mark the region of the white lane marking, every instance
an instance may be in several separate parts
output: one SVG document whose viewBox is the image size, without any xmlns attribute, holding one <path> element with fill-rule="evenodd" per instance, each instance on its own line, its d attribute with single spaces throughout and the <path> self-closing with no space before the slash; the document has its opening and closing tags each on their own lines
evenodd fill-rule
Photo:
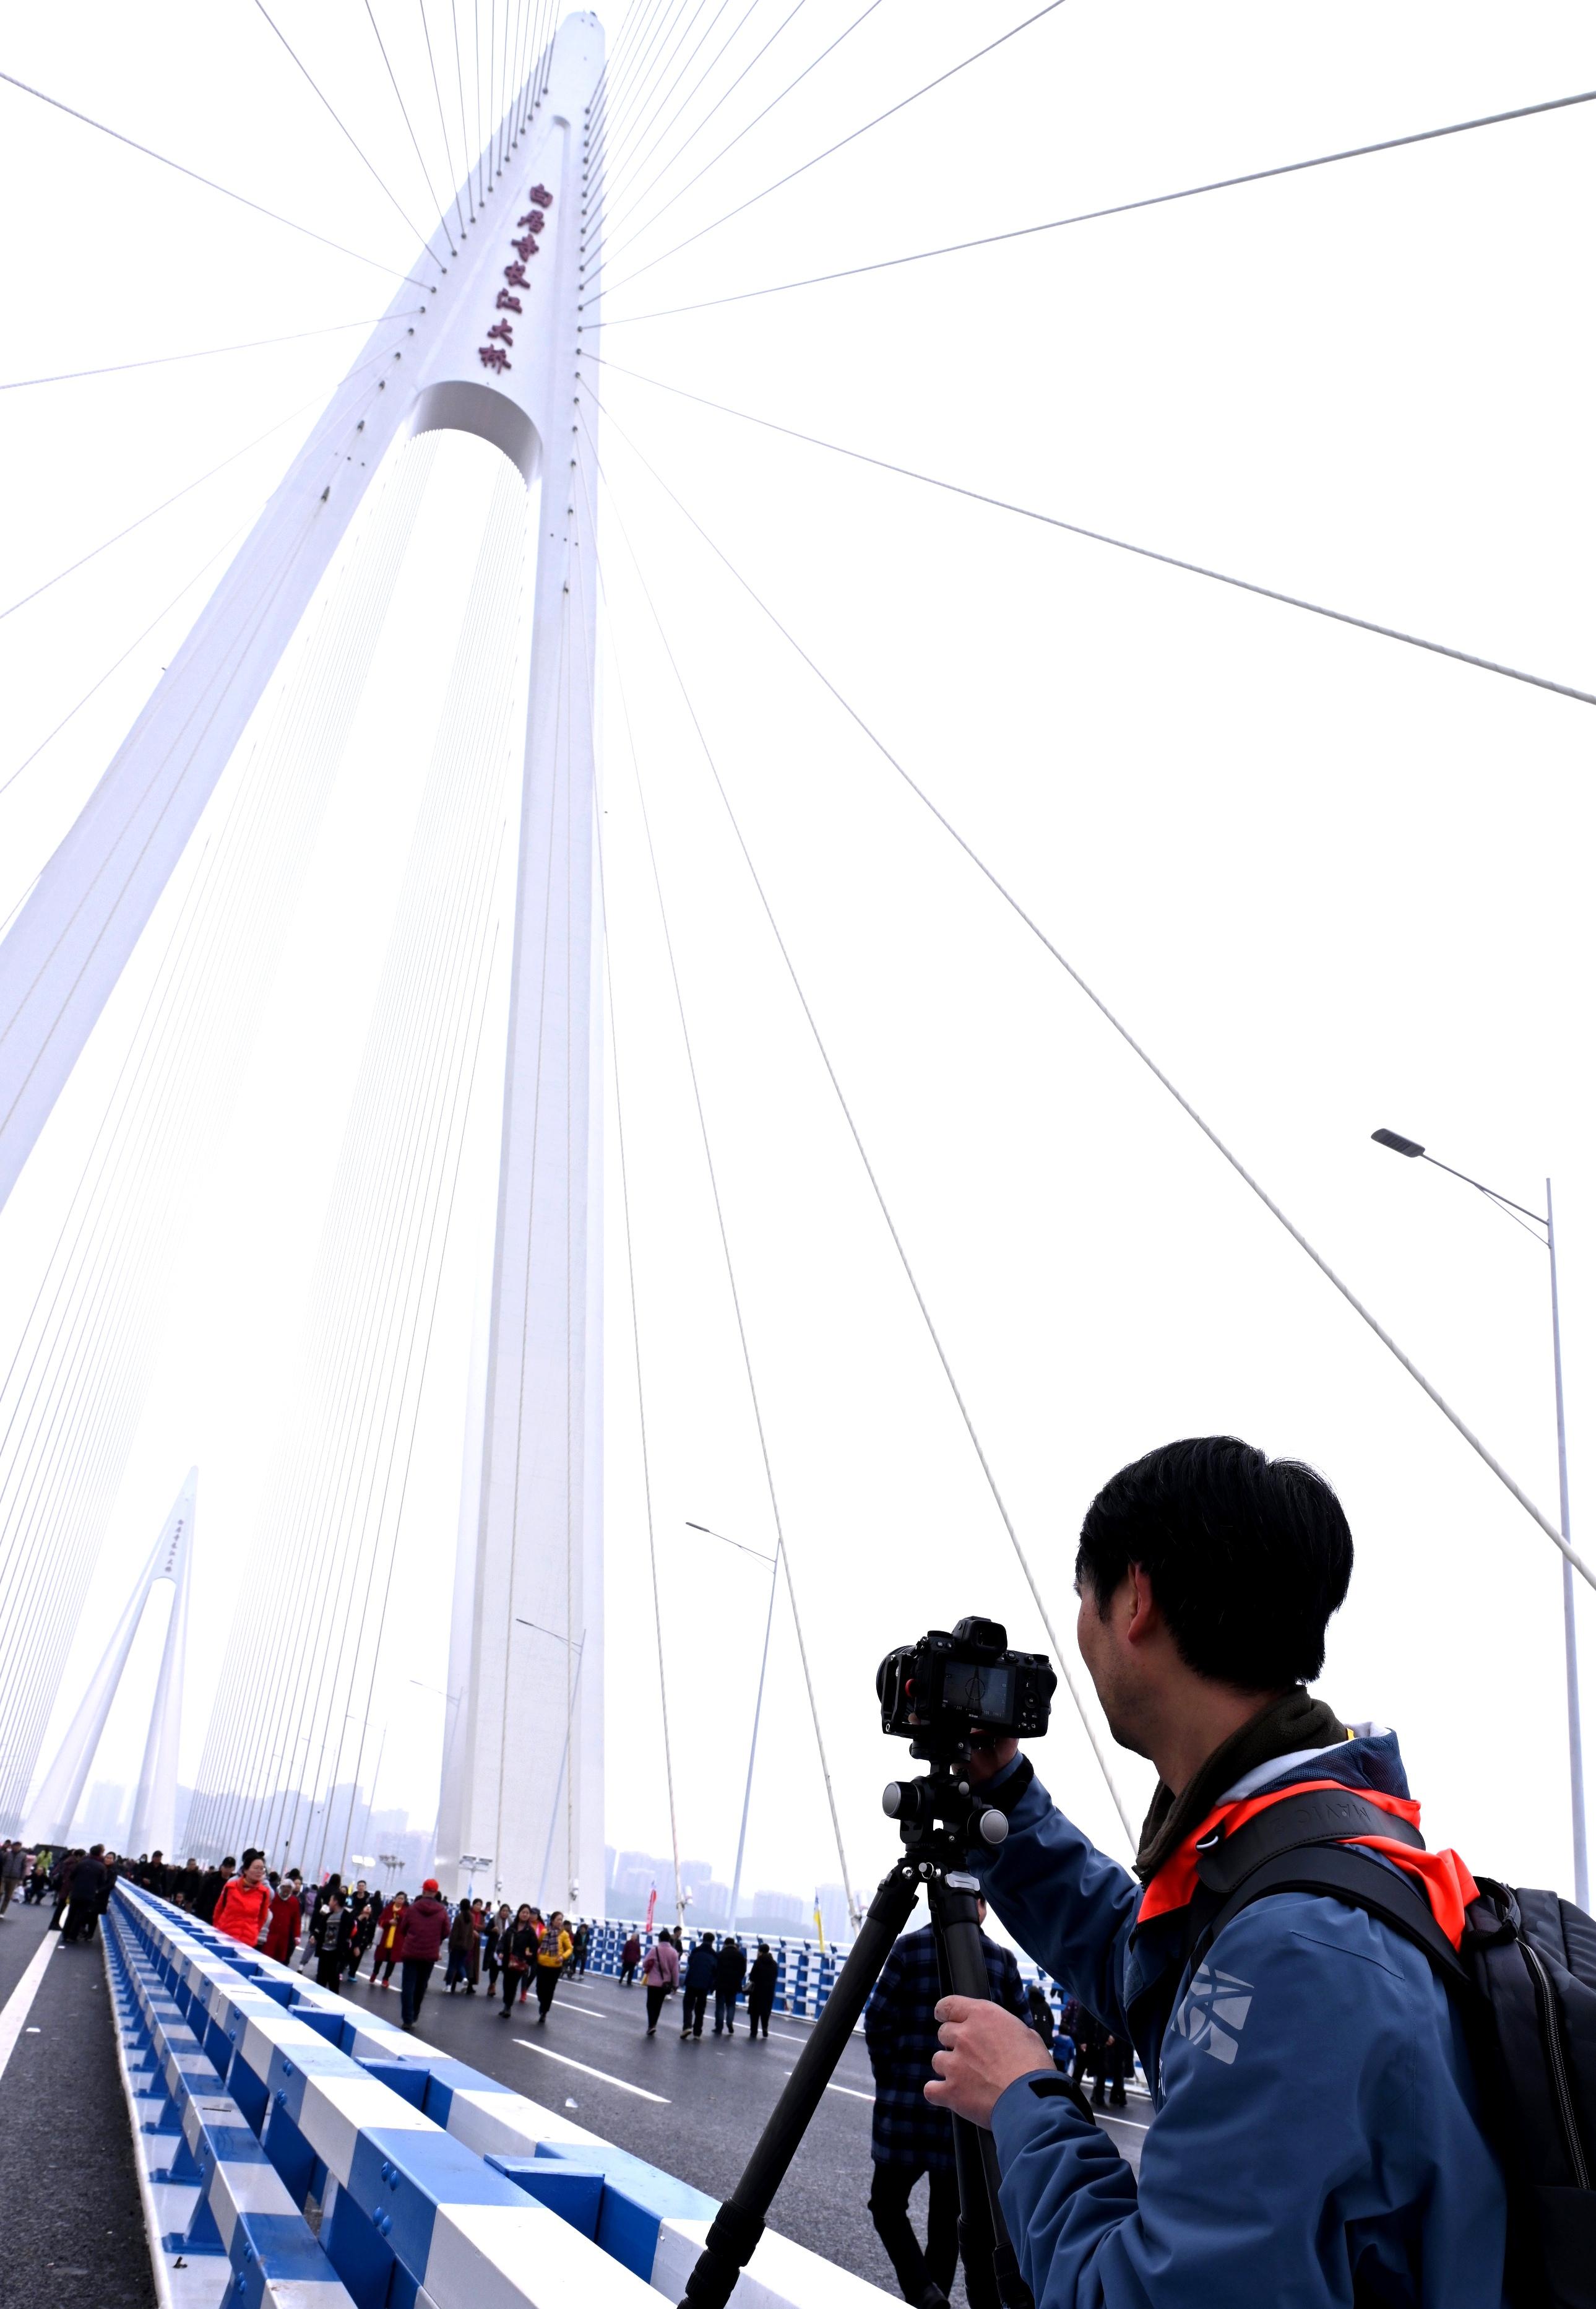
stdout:
<svg viewBox="0 0 1596 2309">
<path fill-rule="evenodd" d="M 1144 2132 L 1151 2130 L 1151 2123 L 1146 2123 L 1113 2114 L 1106 2114 L 1102 2112 L 1093 2112 L 1098 2117 L 1111 2124 L 1117 2124 Z"/>
<path fill-rule="evenodd" d="M 876 2096 L 829 2081 L 824 2089 L 868 2102 L 874 2105 Z M 794 2072 L 789 2070 L 781 2072 L 784 2078 L 790 2078 Z"/>
<path fill-rule="evenodd" d="M 768 2034 L 780 2041 L 801 2045 L 807 2044 L 809 2040 L 785 2034 L 778 2030 L 771 2030 Z"/>
<path fill-rule="evenodd" d="M 556 2008 L 563 2011 L 570 2011 L 598 2019 L 608 2024 L 613 2024 L 618 2016 L 606 2015 L 592 2009 L 576 2005 L 566 2000 L 561 2000 Z"/>
<path fill-rule="evenodd" d="M 528 2040 L 516 2038 L 514 2042 L 525 2048 L 658 2105 L 670 2106 L 668 2097 L 650 2091 L 570 2057 L 555 2052 L 546 2045 Z"/>
<path fill-rule="evenodd" d="M 0 2012 L 0 2077 L 4 2071 L 25 2023 L 46 1968 L 60 1940 L 59 1934 L 47 1933 Z"/>
</svg>

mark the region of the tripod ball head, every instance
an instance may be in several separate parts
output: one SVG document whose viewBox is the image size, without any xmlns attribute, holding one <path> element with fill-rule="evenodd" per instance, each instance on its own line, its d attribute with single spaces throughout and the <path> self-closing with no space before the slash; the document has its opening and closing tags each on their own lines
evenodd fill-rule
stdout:
<svg viewBox="0 0 1596 2309">
<path fill-rule="evenodd" d="M 930 1776 L 921 1779 L 889 1782 L 883 1793 L 883 1811 L 906 1831 L 928 1831 L 939 1817 L 946 1821 L 956 1838 L 970 1837 L 995 1848 L 1005 1840 L 1010 1827 L 1006 1815 L 998 1808 L 968 1801 L 968 1784 Z"/>
</svg>

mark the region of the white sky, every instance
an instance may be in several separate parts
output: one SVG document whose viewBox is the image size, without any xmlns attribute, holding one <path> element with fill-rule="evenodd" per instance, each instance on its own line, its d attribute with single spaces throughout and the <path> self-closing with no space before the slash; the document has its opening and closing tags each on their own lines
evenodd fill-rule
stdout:
<svg viewBox="0 0 1596 2309">
<path fill-rule="evenodd" d="M 1007 1502 L 1064 1633 L 1074 1532 L 1097 1484 L 1129 1457 L 1175 1433 L 1230 1430 L 1314 1461 L 1337 1483 L 1359 1544 L 1322 1689 L 1348 1717 L 1393 1722 L 1434 1841 L 1455 1843 L 1478 1870 L 1566 1887 L 1570 1873 L 1557 1559 L 1549 1544 L 1025 934 L 664 499 L 613 428 L 601 439 L 606 859 L 682 1849 L 730 1873 L 762 1621 L 758 1566 L 685 1530 L 687 1518 L 769 1545 L 769 1515 L 643 848 L 621 683 L 651 814 L 853 1880 L 872 1882 L 891 1856 L 877 1794 L 903 1760 L 878 1734 L 873 1672 L 890 1643 L 972 1609 L 1007 1617 L 1014 1641 L 1046 1642 L 727 829 L 615 516 L 624 522 Z M 1143 563 L 733 423 L 609 372 L 607 408 L 863 715 L 1519 1478 L 1549 1509 L 1557 1500 L 1545 1261 L 1530 1240 L 1461 1187 L 1368 1143 L 1377 1123 L 1531 1202 L 1558 1187 L 1574 1534 L 1595 1446 L 1588 708 Z M 1585 688 L 1596 688 L 1590 575 L 1590 325 L 1578 294 L 1594 108 L 869 278 L 609 332 L 608 359 L 773 419 Z M 1070 6 L 628 289 L 612 318 L 1064 213 L 1596 85 L 1596 37 L 1587 9 Z M 508 475 L 479 444 L 442 444 L 345 763 L 267 990 L 229 1129 L 206 1157 L 78 1662 L 91 1656 L 187 1466 L 202 1466 L 187 1742 L 194 1763 L 274 1440 L 290 1411 L 311 1267 L 459 621 L 491 495 Z M 1 782 L 209 557 L 247 523 L 362 339 L 360 332 L 129 376 L 0 393 L 0 607 L 310 402 L 259 448 L 0 627 Z M 382 277 L 188 183 L 0 86 L 0 168 L 20 218 L 6 306 L 4 376 L 30 376 L 375 316 Z M 397 264 L 405 229 L 247 6 L 173 5 L 158 22 L 98 2 L 13 18 L 4 67 L 231 186 Z M 475 1271 L 492 1125 L 479 1125 L 451 1247 L 379 1703 L 383 1803 L 431 1817 Z M 608 1165 L 608 1841 L 663 1852 L 668 1843 L 614 1139 Z M 893 0 L 611 267 L 611 280 L 763 187 L 1027 13 Z M 0 1223 L 0 1343 L 6 1353 L 180 901 L 181 876 Z M 197 587 L 0 799 L 0 915 L 69 823 L 203 597 Z M 748 1890 L 806 1890 L 838 1874 L 785 1612 L 772 1650 Z M 426 196 L 362 9 L 285 0 L 280 18 L 406 206 Z M 703 159 L 858 12 L 811 0 L 694 149 Z M 1113 1815 L 1067 1702 L 1040 1759 L 1044 1778 L 1117 1849 Z M 436 153 L 418 22 L 378 8 L 428 160 Z M 781 18 L 767 0 L 701 100 Z M 1596 1613 L 1581 1593 L 1588 1683 L 1596 1680 Z M 1119 1757 L 1133 1812 L 1148 1773 Z"/>
</svg>

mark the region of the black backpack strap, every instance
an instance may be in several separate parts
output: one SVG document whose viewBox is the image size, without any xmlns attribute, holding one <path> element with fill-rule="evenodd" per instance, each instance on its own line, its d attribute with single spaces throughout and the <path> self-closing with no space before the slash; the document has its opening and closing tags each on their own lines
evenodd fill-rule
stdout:
<svg viewBox="0 0 1596 2309">
<path fill-rule="evenodd" d="M 1424 1892 L 1373 1853 L 1354 1845 L 1324 1843 L 1307 1846 L 1293 1846 L 1265 1860 L 1247 1873 L 1200 1925 L 1188 1956 L 1188 1969 L 1195 1969 L 1224 1927 L 1244 1908 L 1271 1893 L 1303 1891 L 1333 1897 L 1370 1914 L 1420 1949 L 1449 1985 L 1473 1991 L 1471 1976 L 1458 1953 L 1436 1923 Z"/>
<path fill-rule="evenodd" d="M 1221 1828 L 1196 1847 L 1199 1883 L 1222 1899 L 1266 1861 L 1284 1852 L 1312 1845 L 1333 1845 L 1352 1837 L 1377 1835 L 1419 1850 L 1425 1847 L 1419 1829 L 1353 1790 L 1338 1788 L 1288 1794 L 1265 1808 L 1231 1834 Z"/>
</svg>

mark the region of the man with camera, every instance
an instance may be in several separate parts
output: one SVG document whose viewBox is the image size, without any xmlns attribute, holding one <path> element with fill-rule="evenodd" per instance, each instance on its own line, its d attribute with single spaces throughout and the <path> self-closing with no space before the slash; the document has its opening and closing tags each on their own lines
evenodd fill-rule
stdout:
<svg viewBox="0 0 1596 2309">
<path fill-rule="evenodd" d="M 1325 1624 L 1345 1596 L 1353 1560 L 1350 1533 L 1336 1496 L 1318 1474 L 1226 1437 L 1163 1446 L 1115 1476 L 1087 1511 L 1076 1561 L 1079 1647 L 1117 1742 L 1156 1763 L 1160 1777 L 1132 1875 L 1094 1847 L 1053 1803 L 1012 1738 L 977 1750 L 971 1775 L 1010 1824 L 1006 1841 L 969 1855 L 993 1907 L 1020 1944 L 1113 2035 L 1135 2045 L 1154 2091 L 1154 2113 L 1135 2178 L 1024 2023 L 995 2002 L 945 1997 L 929 2102 L 991 2129 L 1001 2171 L 1003 2215 L 1039 2309 L 1330 2309 L 1330 2305 L 1413 2304 L 1430 2309 L 1502 2309 L 1507 2201 L 1455 2005 L 1421 1949 L 1373 1913 L 1320 1891 L 1280 1890 L 1238 1908 L 1190 1967 L 1203 1855 L 1290 1792 L 1328 1788 L 1361 1815 L 1357 1841 L 1421 1893 L 1455 1948 L 1475 1885 L 1455 1854 L 1423 1851 L 1394 1734 L 1369 1725 L 1349 1729 L 1304 1688 L 1323 1665 Z"/>
</svg>

